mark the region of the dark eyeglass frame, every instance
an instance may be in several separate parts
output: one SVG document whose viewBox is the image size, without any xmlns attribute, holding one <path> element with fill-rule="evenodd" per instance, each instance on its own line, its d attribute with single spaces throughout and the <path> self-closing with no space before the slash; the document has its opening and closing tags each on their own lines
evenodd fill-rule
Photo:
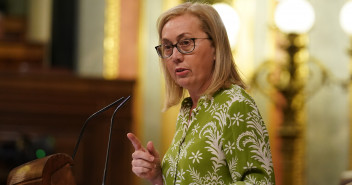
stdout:
<svg viewBox="0 0 352 185">
<path fill-rule="evenodd" d="M 183 54 L 187 54 L 193 52 L 195 48 L 196 44 L 195 46 L 195 40 L 198 39 L 207 39 L 211 40 L 211 38 L 186 38 L 188 39 L 183 39 L 178 42 L 175 44 L 170 44 L 171 48 L 171 54 L 168 56 L 163 56 L 161 49 L 162 45 L 163 44 L 156 46 L 155 47 L 156 51 L 159 56 L 159 57 L 164 58 L 168 58 L 172 56 L 174 47 L 176 47 L 179 52 Z M 185 41 L 186 40 L 191 40 L 193 43 L 193 48 L 189 51 L 185 51 L 179 48 L 179 43 L 183 41 Z"/>
</svg>

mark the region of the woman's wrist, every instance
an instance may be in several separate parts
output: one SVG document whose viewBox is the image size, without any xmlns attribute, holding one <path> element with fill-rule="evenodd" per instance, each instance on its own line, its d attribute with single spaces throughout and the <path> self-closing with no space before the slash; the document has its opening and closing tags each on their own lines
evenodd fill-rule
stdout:
<svg viewBox="0 0 352 185">
<path fill-rule="evenodd" d="M 163 182 L 161 174 L 160 176 L 159 176 L 156 178 L 152 180 L 151 181 L 152 184 L 155 185 L 163 185 Z"/>
</svg>

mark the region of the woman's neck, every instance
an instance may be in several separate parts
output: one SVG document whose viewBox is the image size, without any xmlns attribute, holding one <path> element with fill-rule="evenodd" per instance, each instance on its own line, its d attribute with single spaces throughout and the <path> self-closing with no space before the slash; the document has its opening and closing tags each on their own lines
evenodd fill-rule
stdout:
<svg viewBox="0 0 352 185">
<path fill-rule="evenodd" d="M 192 100 L 192 105 L 191 110 L 193 110 L 196 106 L 197 108 L 197 104 L 200 97 L 200 95 L 194 95 L 190 94 L 190 96 Z"/>
</svg>

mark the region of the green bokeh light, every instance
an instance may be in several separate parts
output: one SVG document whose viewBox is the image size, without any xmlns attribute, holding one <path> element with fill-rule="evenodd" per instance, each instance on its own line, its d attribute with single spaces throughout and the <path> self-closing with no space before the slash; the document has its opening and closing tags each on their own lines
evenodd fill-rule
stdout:
<svg viewBox="0 0 352 185">
<path fill-rule="evenodd" d="M 37 149 L 36 152 L 36 157 L 38 158 L 42 158 L 46 156 L 46 152 L 42 149 Z"/>
</svg>

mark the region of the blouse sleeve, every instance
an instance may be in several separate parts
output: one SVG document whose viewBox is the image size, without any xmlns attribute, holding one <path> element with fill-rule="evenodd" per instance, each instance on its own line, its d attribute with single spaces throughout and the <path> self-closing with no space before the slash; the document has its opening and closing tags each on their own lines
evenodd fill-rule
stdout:
<svg viewBox="0 0 352 185">
<path fill-rule="evenodd" d="M 271 185 L 275 184 L 273 167 L 269 142 L 268 132 L 260 114 L 253 100 L 249 99 L 246 99 L 242 101 L 237 101 L 231 104 L 228 110 L 228 117 L 226 126 L 223 129 L 223 144 L 222 146 L 231 176 L 235 185 L 246 185 L 250 184 L 257 185 Z"/>
</svg>

